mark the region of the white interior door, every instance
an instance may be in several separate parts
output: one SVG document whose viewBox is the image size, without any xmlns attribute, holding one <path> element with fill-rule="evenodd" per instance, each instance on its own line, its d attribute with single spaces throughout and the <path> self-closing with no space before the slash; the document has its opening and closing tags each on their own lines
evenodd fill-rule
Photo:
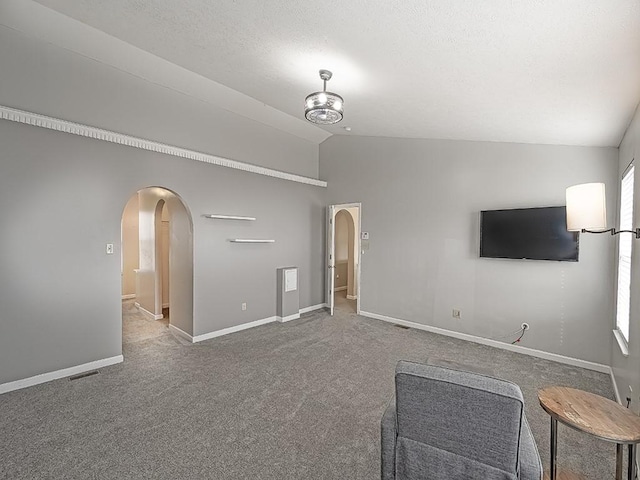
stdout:
<svg viewBox="0 0 640 480">
<path fill-rule="evenodd" d="M 335 277 L 335 217 L 336 209 L 335 205 L 328 206 L 327 225 L 327 270 L 326 287 L 327 296 L 326 303 L 329 308 L 330 315 L 334 315 L 334 299 Z"/>
</svg>

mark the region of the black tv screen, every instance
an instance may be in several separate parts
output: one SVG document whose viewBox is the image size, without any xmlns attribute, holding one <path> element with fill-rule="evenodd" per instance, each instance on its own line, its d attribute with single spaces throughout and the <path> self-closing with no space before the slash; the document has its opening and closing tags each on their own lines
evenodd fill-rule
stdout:
<svg viewBox="0 0 640 480">
<path fill-rule="evenodd" d="M 578 261 L 579 247 L 579 232 L 568 232 L 566 225 L 566 206 L 552 207 L 481 211 L 480 257 L 564 261 Z"/>
</svg>

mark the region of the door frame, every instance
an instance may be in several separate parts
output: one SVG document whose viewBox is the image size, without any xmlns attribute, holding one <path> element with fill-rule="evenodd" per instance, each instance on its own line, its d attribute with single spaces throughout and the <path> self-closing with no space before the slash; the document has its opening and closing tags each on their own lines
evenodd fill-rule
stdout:
<svg viewBox="0 0 640 480">
<path fill-rule="evenodd" d="M 162 318 L 162 279 L 158 248 L 159 238 L 156 219 L 160 221 L 160 233 L 162 229 L 162 207 L 158 213 L 158 205 L 162 202 L 168 207 L 170 229 L 169 234 L 169 305 L 173 310 L 170 316 L 169 329 L 178 335 L 192 342 L 194 335 L 194 257 L 193 216 L 189 207 L 183 197 L 173 190 L 163 186 L 148 186 L 140 188 L 131 194 L 122 208 L 121 219 L 127 204 L 134 196 L 138 195 L 138 217 L 141 208 L 140 203 L 140 193 L 146 190 L 153 191 L 157 199 L 154 209 L 154 247 L 155 251 L 154 280 L 154 308 L 157 312 L 158 302 L 160 306 L 159 314 L 147 310 L 139 304 L 140 289 L 139 285 L 140 263 L 136 272 L 136 301 L 135 306 L 144 314 L 157 320 Z M 180 264 L 184 268 L 175 268 L 173 257 L 176 252 L 181 252 Z M 172 233 L 186 236 L 178 244 L 171 241 Z M 121 220 L 121 246 L 123 235 L 123 224 Z M 123 318 L 121 314 L 120 319 L 121 332 L 123 327 Z M 185 287 L 177 290 L 175 285 L 182 285 Z M 174 202 L 176 207 L 175 211 L 170 210 Z M 180 277 L 176 276 L 179 269 L 181 272 Z M 140 239 L 136 248 L 140 248 Z M 121 286 L 123 276 L 121 272 Z M 123 255 L 123 247 L 120 254 Z"/>
<path fill-rule="evenodd" d="M 354 221 L 354 226 L 357 230 L 354 234 L 354 242 L 357 246 L 358 250 L 358 262 L 356 270 L 356 314 L 360 315 L 361 307 L 361 274 L 362 254 L 361 237 L 362 231 L 361 227 L 362 221 L 362 202 L 351 202 L 353 203 L 333 204 L 328 206 L 327 211 L 328 220 L 327 225 L 328 230 L 327 235 L 327 241 L 333 243 L 327 246 L 327 287 L 328 291 L 327 306 L 330 310 L 330 314 L 333 315 L 335 288 L 334 268 L 335 266 L 335 216 L 339 210 L 350 208 L 358 208 L 358 213 L 357 226 Z M 334 252 L 333 259 L 329 258 L 330 252 Z"/>
</svg>

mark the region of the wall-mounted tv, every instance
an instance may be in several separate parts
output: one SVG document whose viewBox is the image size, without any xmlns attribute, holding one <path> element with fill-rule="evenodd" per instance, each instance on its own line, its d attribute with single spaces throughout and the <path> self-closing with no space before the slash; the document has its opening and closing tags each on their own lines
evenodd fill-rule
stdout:
<svg viewBox="0 0 640 480">
<path fill-rule="evenodd" d="M 567 232 L 566 219 L 566 206 L 482 211 L 480 222 L 480 257 L 541 260 L 568 261 L 578 261 L 579 249 L 579 232 Z"/>
</svg>

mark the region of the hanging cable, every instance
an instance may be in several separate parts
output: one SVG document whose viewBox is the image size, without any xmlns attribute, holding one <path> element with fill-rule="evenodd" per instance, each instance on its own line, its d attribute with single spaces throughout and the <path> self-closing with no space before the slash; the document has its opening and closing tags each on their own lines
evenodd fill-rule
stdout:
<svg viewBox="0 0 640 480">
<path fill-rule="evenodd" d="M 498 337 L 491 337 L 492 340 L 499 340 L 518 335 L 522 332 L 522 328 L 520 328 L 509 333 Z"/>
<path fill-rule="evenodd" d="M 519 343 L 524 336 L 526 331 L 526 328 L 522 328 L 521 331 L 521 332 L 518 338 L 512 342 L 510 343 L 513 344 Z"/>
</svg>

